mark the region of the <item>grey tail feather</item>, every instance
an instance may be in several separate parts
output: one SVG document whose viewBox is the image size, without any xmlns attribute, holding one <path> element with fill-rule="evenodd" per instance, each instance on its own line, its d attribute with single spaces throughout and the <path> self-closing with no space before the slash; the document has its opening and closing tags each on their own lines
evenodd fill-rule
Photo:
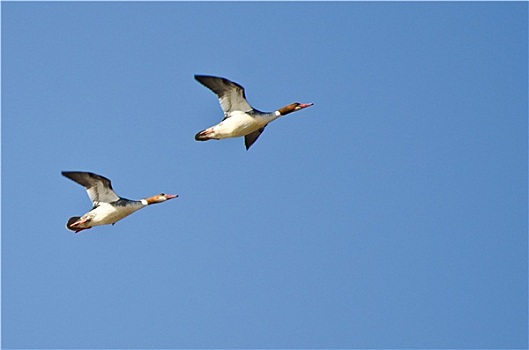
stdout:
<svg viewBox="0 0 529 350">
<path fill-rule="evenodd" d="M 210 139 L 211 138 L 206 135 L 201 134 L 206 130 L 203 130 L 199 132 L 195 135 L 195 140 L 198 141 L 206 141 Z"/>
<path fill-rule="evenodd" d="M 69 227 L 72 226 L 70 225 L 77 221 L 82 217 L 79 216 L 75 216 L 68 219 L 67 225 L 66 223 L 66 228 L 70 230 L 74 231 L 77 229 Z"/>
</svg>

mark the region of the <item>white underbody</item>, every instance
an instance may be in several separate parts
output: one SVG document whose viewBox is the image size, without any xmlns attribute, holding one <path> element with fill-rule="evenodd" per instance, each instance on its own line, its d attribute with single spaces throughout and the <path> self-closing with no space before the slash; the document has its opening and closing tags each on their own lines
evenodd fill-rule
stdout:
<svg viewBox="0 0 529 350">
<path fill-rule="evenodd" d="M 107 203 L 102 203 L 96 208 L 85 214 L 81 219 L 82 220 L 86 218 L 90 219 L 85 223 L 78 226 L 82 227 L 89 227 L 102 225 L 113 224 L 118 221 L 128 216 L 138 210 L 145 206 L 140 202 L 134 202 L 124 206 L 115 206 L 111 204 Z"/>
<path fill-rule="evenodd" d="M 233 111 L 230 116 L 218 124 L 205 130 L 212 132 L 208 135 L 212 138 L 219 139 L 238 137 L 244 136 L 258 130 L 279 117 L 279 115 L 270 114 L 254 115 L 253 116 L 241 111 Z"/>
</svg>

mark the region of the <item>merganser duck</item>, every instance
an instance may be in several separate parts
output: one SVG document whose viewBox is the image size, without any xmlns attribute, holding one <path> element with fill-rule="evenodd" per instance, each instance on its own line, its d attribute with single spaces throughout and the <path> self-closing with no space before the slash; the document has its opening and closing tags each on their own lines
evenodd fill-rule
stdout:
<svg viewBox="0 0 529 350">
<path fill-rule="evenodd" d="M 246 99 L 243 87 L 227 79 L 219 77 L 202 75 L 195 75 L 196 80 L 214 92 L 218 97 L 221 107 L 224 112 L 224 119 L 216 125 L 199 132 L 195 136 L 195 140 L 200 141 L 206 141 L 212 139 L 220 139 L 238 137 L 244 136 L 246 149 L 248 150 L 252 144 L 256 141 L 269 123 L 280 117 L 300 110 L 312 106 L 313 103 L 300 104 L 296 102 L 283 107 L 273 112 L 262 112 L 255 109 L 250 106 Z"/>
<path fill-rule="evenodd" d="M 178 197 L 178 195 L 171 195 L 162 193 L 151 197 L 139 200 L 131 200 L 120 197 L 113 191 L 110 180 L 102 176 L 89 172 L 76 172 L 62 171 L 62 175 L 85 187 L 89 197 L 93 204 L 93 209 L 81 217 L 77 216 L 71 217 L 65 226 L 76 233 L 94 226 L 112 224 L 112 225 L 136 211 L 148 205 L 159 203 Z"/>
</svg>

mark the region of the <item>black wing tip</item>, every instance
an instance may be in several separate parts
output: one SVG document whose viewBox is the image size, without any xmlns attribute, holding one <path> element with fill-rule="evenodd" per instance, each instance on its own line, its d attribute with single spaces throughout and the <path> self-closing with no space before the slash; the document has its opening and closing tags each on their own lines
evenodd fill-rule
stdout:
<svg viewBox="0 0 529 350">
<path fill-rule="evenodd" d="M 73 180 L 73 177 L 78 174 L 82 172 L 76 171 L 61 171 L 61 173 L 63 176 Z"/>
<path fill-rule="evenodd" d="M 195 75 L 194 77 L 196 81 L 197 81 L 204 86 L 211 90 L 212 88 L 211 84 L 212 83 L 208 84 L 208 80 L 209 82 L 221 79 L 221 80 L 224 78 L 215 77 L 217 76 L 203 75 Z"/>
<path fill-rule="evenodd" d="M 211 79 L 226 79 L 218 76 L 206 75 L 197 74 L 195 75 L 194 76 L 195 80 L 196 80 L 202 83 L 204 80 Z"/>
<path fill-rule="evenodd" d="M 85 171 L 61 171 L 61 174 L 89 174 L 93 174 L 93 173 Z"/>
<path fill-rule="evenodd" d="M 246 150 L 250 150 L 249 149 L 257 140 L 264 131 L 267 125 L 265 125 L 265 126 L 249 134 L 245 135 L 244 140 L 245 138 L 245 142 Z"/>
<path fill-rule="evenodd" d="M 79 184 L 85 187 L 85 188 L 89 188 L 93 186 L 93 181 L 103 182 L 106 186 L 112 190 L 111 180 L 101 175 L 96 174 L 92 172 L 82 171 L 61 171 L 62 175 Z"/>
<path fill-rule="evenodd" d="M 205 74 L 196 74 L 194 75 L 195 79 L 208 78 L 221 78 L 222 80 L 222 77 L 216 76 Z"/>
<path fill-rule="evenodd" d="M 90 181 L 86 177 L 93 178 L 94 174 L 86 172 L 76 171 L 61 171 L 61 174 L 65 177 L 78 184 L 88 189 L 90 186 Z"/>
<path fill-rule="evenodd" d="M 99 177 L 101 176 L 94 173 L 85 171 L 61 171 L 61 174 L 66 177 L 72 179 L 73 179 L 73 177 L 81 175 L 86 175 L 90 177 Z"/>
<path fill-rule="evenodd" d="M 247 152 L 253 144 L 254 144 L 257 139 L 258 138 L 251 139 L 251 138 L 247 136 L 249 135 L 245 136 L 245 146 Z"/>
<path fill-rule="evenodd" d="M 224 77 L 209 75 L 207 75 L 195 74 L 194 77 L 197 81 L 207 86 L 206 83 L 208 79 L 217 80 L 221 80 L 224 84 L 228 85 L 233 84 L 240 88 L 244 90 L 244 88 L 239 84 L 231 80 Z"/>
</svg>

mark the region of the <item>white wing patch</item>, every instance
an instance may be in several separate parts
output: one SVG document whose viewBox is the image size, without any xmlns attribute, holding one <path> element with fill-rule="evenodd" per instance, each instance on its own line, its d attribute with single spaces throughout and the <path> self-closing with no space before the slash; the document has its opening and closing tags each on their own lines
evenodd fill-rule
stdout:
<svg viewBox="0 0 529 350">
<path fill-rule="evenodd" d="M 98 183 L 89 188 L 87 188 L 87 192 L 90 199 L 93 203 L 94 206 L 98 206 L 101 203 L 110 203 L 119 200 L 120 198 L 113 190 L 109 188 L 104 186 L 102 182 L 98 182 Z"/>
<path fill-rule="evenodd" d="M 85 187 L 88 195 L 95 208 L 102 203 L 110 203 L 118 200 L 121 198 L 113 191 L 110 180 L 102 176 L 88 172 L 61 172 L 66 177 Z"/>
<path fill-rule="evenodd" d="M 234 111 L 250 112 L 253 108 L 248 103 L 245 97 L 244 88 L 238 84 L 224 78 L 209 76 L 203 76 L 195 75 L 196 80 L 211 90 L 217 95 L 220 104 L 225 114 L 225 118 L 230 116 L 230 113 Z"/>
</svg>

